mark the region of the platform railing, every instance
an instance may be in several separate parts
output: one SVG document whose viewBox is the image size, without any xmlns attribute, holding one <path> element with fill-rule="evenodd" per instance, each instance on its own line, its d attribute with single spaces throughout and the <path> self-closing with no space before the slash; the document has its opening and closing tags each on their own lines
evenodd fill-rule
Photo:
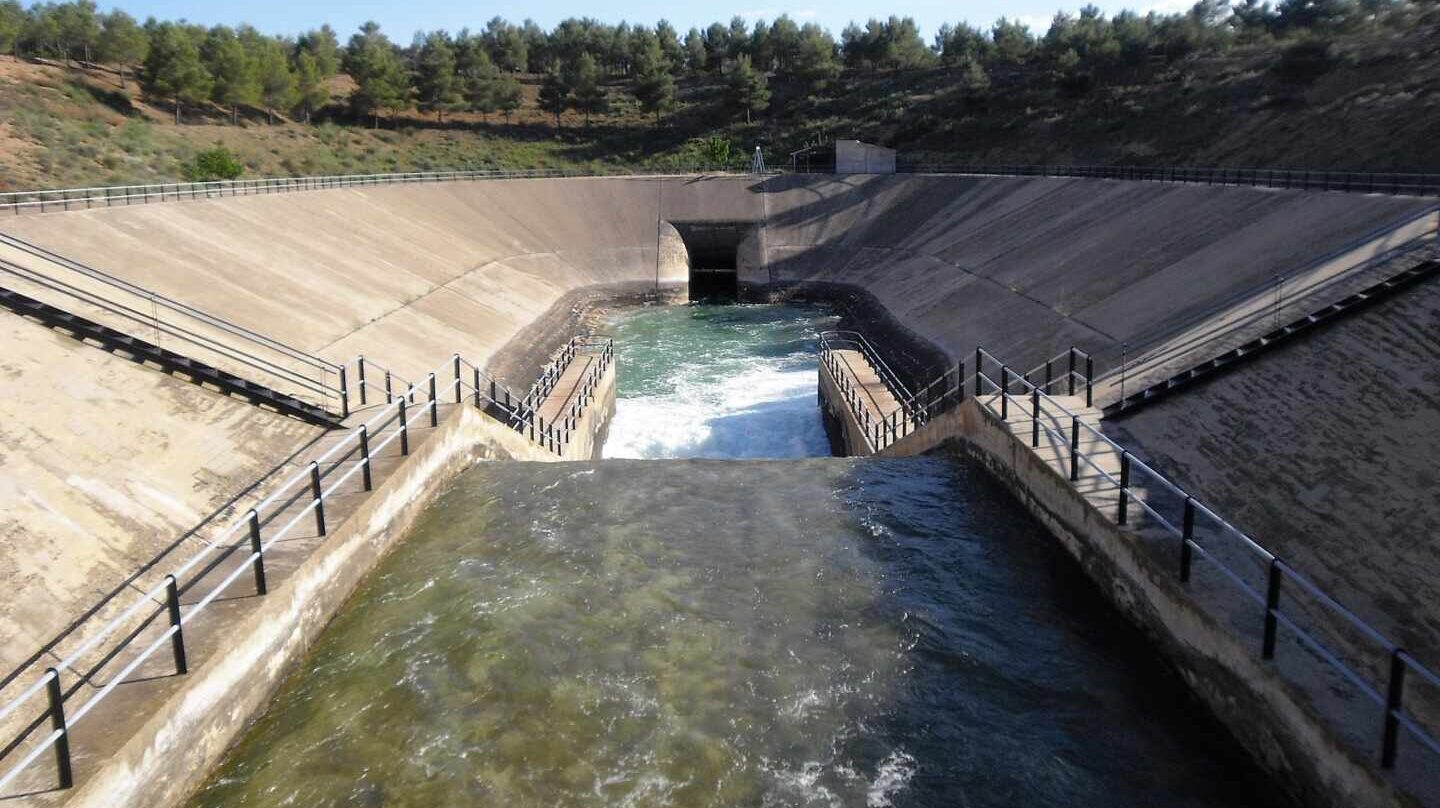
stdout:
<svg viewBox="0 0 1440 808">
<path fill-rule="evenodd" d="M 36 264 L 25 266 L 0 258 L 0 285 L 8 278 L 15 291 L 44 290 L 40 296 L 52 298 L 45 302 L 82 317 L 84 306 L 103 312 L 109 322 L 101 323 L 162 347 L 167 339 L 184 344 L 186 356 L 224 370 L 246 375 L 247 379 L 314 405 L 343 419 L 348 413 L 348 399 L 342 367 L 254 331 L 14 237 L 0 234 L 0 244 L 40 259 Z"/>
<path fill-rule="evenodd" d="M 613 340 L 600 334 L 573 338 L 562 354 L 590 353 L 597 357 L 554 423 L 545 423 L 534 408 L 521 409 L 518 398 L 484 371 L 457 353 L 415 385 L 371 360 L 357 358 L 358 392 L 365 406 L 373 395 L 378 411 L 204 543 L 199 551 L 133 600 L 114 617 L 89 631 L 84 640 L 0 708 L 0 724 L 26 707 L 43 701 L 43 707 L 0 752 L 0 762 L 25 748 L 17 763 L 0 771 L 0 800 L 34 762 L 49 751 L 54 755 L 57 786 L 64 790 L 75 783 L 69 739 L 72 729 L 148 661 L 169 646 L 177 676 L 189 672 L 185 628 L 243 575 L 252 575 L 257 595 L 268 594 L 265 555 L 304 521 L 313 520 L 317 537 L 328 534 L 324 503 L 358 475 L 362 492 L 373 490 L 372 459 L 397 440 L 401 457 L 410 454 L 410 434 L 416 418 L 427 419 L 430 427 L 438 426 L 439 407 L 447 397 L 457 406 L 468 402 L 553 453 L 563 456 L 614 357 Z M 243 547 L 250 553 L 193 605 L 185 606 L 179 600 Z M 134 650 L 143 635 L 163 617 L 167 625 L 103 684 L 96 678 L 125 652 Z M 100 689 L 76 709 L 69 709 L 71 700 L 88 685 Z M 8 686 L 42 657 L 39 653 L 0 683 Z M 302 500 L 305 504 L 277 529 L 267 529 Z M 47 721 L 51 731 L 35 741 L 31 736 Z M 342 464 L 358 456 L 358 461 L 341 473 Z M 99 651 L 98 663 L 85 661 Z M 74 678 L 68 685 L 62 679 L 67 674 Z"/>
<path fill-rule="evenodd" d="M 1262 187 L 1396 195 L 1433 196 L 1440 195 L 1440 174 L 1401 172 L 1365 172 L 1289 169 L 1169 166 L 999 164 L 977 164 L 915 161 L 896 164 L 899 173 L 1101 179 L 1183 184 Z"/>
<path fill-rule="evenodd" d="M 1053 447 L 1073 486 L 1085 475 L 1106 487 L 1113 498 L 1113 521 L 1134 531 L 1142 518 L 1176 541 L 1176 577 L 1191 593 L 1206 561 L 1216 575 L 1206 576 L 1206 583 L 1223 583 L 1242 600 L 1226 602 L 1254 605 L 1253 623 L 1246 631 L 1262 660 L 1275 661 L 1281 628 L 1375 708 L 1375 754 L 1382 768 L 1395 768 L 1402 730 L 1422 749 L 1437 755 L 1428 765 L 1440 767 L 1440 745 L 1433 727 L 1440 718 L 1440 677 L 1297 570 L 1103 433 L 984 349 L 978 349 L 974 395 L 984 408 L 1014 428 L 1011 407 L 1030 424 L 1029 444 L 1038 450 L 1043 442 Z M 1420 704 L 1409 706 L 1419 698 L 1407 699 L 1407 686 L 1426 685 L 1433 689 Z M 1359 648 L 1368 657 L 1357 662 L 1335 647 Z M 1118 467 L 1107 468 L 1103 460 L 1108 456 L 1118 461 Z"/>
<path fill-rule="evenodd" d="M 19 191 L 0 193 L 0 214 L 44 213 L 132 205 L 345 188 L 505 179 L 530 179 L 614 176 L 664 176 L 706 174 L 747 174 L 752 172 L 708 165 L 696 165 L 671 169 L 577 168 L 547 169 L 492 169 L 264 178 L 253 179 L 105 186 Z"/>
<path fill-rule="evenodd" d="M 864 335 L 854 331 L 833 330 L 820 333 L 819 344 L 821 362 L 825 363 L 846 402 L 864 433 L 872 451 L 878 451 L 911 432 L 922 422 L 923 412 L 917 408 L 917 399 Z M 883 382 L 898 404 L 889 412 L 874 395 L 857 383 L 861 370 L 851 364 L 844 351 L 860 352 L 872 372 Z M 865 406 L 867 400 L 871 406 Z"/>
</svg>

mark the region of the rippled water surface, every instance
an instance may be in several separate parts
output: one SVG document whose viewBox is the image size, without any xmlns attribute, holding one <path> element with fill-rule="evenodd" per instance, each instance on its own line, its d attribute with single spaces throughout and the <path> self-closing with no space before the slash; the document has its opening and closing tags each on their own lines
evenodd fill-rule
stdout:
<svg viewBox="0 0 1440 808">
<path fill-rule="evenodd" d="M 617 408 L 603 452 L 606 457 L 633 458 L 707 457 L 781 458 L 829 455 L 830 451 L 816 403 L 818 332 L 835 326 L 836 318 L 818 307 L 787 305 L 691 305 L 644 308 L 618 314 L 609 325 L 618 345 Z"/>
<path fill-rule="evenodd" d="M 1042 530 L 978 468 L 940 457 L 908 460 L 614 461 L 590 464 L 485 464 L 465 474 L 428 512 L 337 619 L 269 711 L 195 800 L 194 806 L 1228 806 L 1265 804 L 1266 787 L 1191 715 L 1181 691 Z"/>
</svg>

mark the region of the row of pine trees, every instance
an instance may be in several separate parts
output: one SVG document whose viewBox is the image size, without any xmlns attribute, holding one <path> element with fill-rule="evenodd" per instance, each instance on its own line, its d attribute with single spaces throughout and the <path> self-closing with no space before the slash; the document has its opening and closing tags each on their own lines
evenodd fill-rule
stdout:
<svg viewBox="0 0 1440 808">
<path fill-rule="evenodd" d="M 511 116 L 524 102 L 519 74 L 542 75 L 539 104 L 560 123 L 561 113 L 572 108 L 589 119 L 610 109 L 610 84 L 623 83 L 642 109 L 658 120 L 676 104 L 676 79 L 687 75 L 723 78 L 728 108 L 747 119 L 769 107 L 771 79 L 793 83 L 809 95 L 827 93 L 843 72 L 948 68 L 965 94 L 988 93 L 991 71 L 1022 65 L 1041 67 L 1030 74 L 1080 93 L 1120 70 L 1152 69 L 1200 54 L 1216 53 L 1240 43 L 1262 43 L 1297 52 L 1301 71 L 1324 69 L 1331 38 L 1383 28 L 1402 29 L 1437 17 L 1438 0 L 1257 0 L 1200 0 L 1186 13 L 1170 14 L 1121 12 L 1109 18 L 1094 6 L 1056 15 L 1045 35 L 1004 17 L 987 30 L 965 24 L 944 26 L 927 45 L 913 19 L 898 16 L 845 27 L 838 41 L 816 23 L 799 24 L 787 16 L 752 24 L 740 17 L 681 34 L 666 20 L 650 26 L 569 18 L 547 32 L 530 20 L 518 26 L 496 17 L 480 31 L 417 33 L 408 48 L 396 45 L 374 22 L 365 24 L 343 46 L 329 25 L 292 37 L 266 36 L 250 26 L 203 26 L 150 19 L 141 23 L 120 9 L 101 14 L 92 0 L 38 3 L 25 9 L 15 0 L 0 0 L 0 53 L 115 65 L 123 85 L 135 65 L 147 94 L 171 103 L 178 123 L 184 107 L 214 102 L 237 119 L 242 105 L 308 119 L 332 100 L 333 76 L 345 71 L 357 85 L 346 100 L 355 115 L 375 121 L 415 106 L 439 119 L 456 110 Z"/>
</svg>

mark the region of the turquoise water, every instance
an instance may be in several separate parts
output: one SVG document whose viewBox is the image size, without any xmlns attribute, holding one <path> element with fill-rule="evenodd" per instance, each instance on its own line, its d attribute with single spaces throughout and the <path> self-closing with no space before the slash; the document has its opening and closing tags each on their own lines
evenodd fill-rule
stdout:
<svg viewBox="0 0 1440 808">
<path fill-rule="evenodd" d="M 818 337 L 821 330 L 835 327 L 838 318 L 817 307 L 783 305 L 692 305 L 655 307 L 628 311 L 614 317 L 607 327 L 617 340 L 617 408 L 603 452 L 607 458 L 786 458 L 829 455 L 830 450 L 816 402 Z"/>
</svg>

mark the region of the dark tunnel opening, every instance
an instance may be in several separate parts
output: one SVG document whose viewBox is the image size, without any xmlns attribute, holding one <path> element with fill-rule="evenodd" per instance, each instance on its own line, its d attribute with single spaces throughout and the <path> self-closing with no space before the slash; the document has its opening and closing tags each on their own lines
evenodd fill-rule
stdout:
<svg viewBox="0 0 1440 808">
<path fill-rule="evenodd" d="M 741 242 L 754 226 L 754 222 L 673 222 L 685 245 L 688 257 L 689 275 L 689 296 L 692 301 L 732 302 L 738 299 L 738 253 Z"/>
</svg>

